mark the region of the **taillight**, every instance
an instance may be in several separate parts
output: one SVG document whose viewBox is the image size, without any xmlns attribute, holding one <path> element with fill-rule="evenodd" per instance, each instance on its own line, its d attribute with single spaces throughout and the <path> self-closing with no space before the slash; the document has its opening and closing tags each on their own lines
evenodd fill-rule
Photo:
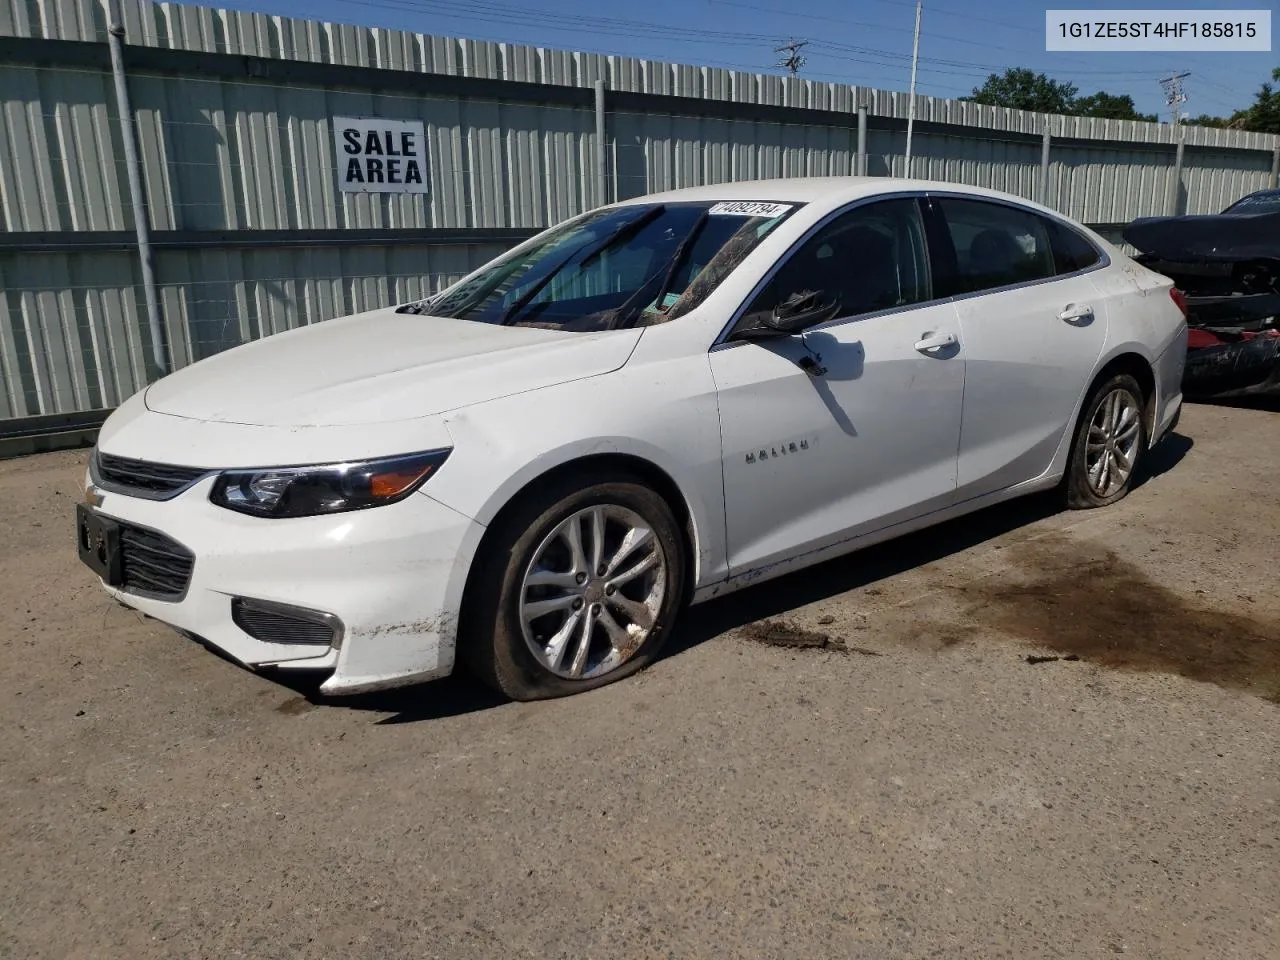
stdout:
<svg viewBox="0 0 1280 960">
<path fill-rule="evenodd" d="M 1185 320 L 1188 314 L 1188 308 L 1186 296 L 1182 291 L 1175 287 L 1171 287 L 1170 292 L 1171 298 L 1182 314 Z"/>
</svg>

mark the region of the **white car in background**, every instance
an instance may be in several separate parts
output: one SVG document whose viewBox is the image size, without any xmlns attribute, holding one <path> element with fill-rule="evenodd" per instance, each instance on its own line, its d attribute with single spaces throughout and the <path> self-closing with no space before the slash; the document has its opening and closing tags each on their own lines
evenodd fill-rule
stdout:
<svg viewBox="0 0 1280 960">
<path fill-rule="evenodd" d="M 843 178 L 760 181 L 673 191 L 600 208 L 543 232 L 429 300 L 334 320 L 249 343 L 169 375 L 121 405 L 101 430 L 78 515 L 80 553 L 116 598 L 252 666 L 327 671 L 322 692 L 351 693 L 443 676 L 460 661 L 511 698 L 530 699 L 590 690 L 652 663 L 685 606 L 1019 495 L 1059 486 L 1071 507 L 1105 506 L 1126 494 L 1145 452 L 1172 428 L 1180 409 L 1186 330 L 1179 292 L 1093 233 L 1047 208 L 991 191 L 923 181 Z"/>
</svg>

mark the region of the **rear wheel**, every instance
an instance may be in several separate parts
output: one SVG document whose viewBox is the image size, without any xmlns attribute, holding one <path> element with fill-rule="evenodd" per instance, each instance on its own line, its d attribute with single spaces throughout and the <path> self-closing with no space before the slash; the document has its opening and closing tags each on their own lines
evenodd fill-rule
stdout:
<svg viewBox="0 0 1280 960">
<path fill-rule="evenodd" d="M 1128 374 L 1116 374 L 1096 386 L 1086 401 L 1076 433 L 1064 482 L 1068 507 L 1080 509 L 1104 506 L 1122 499 L 1129 491 L 1140 462 L 1146 450 L 1145 403 L 1143 391 L 1135 378 Z"/>
<path fill-rule="evenodd" d="M 516 506 L 487 540 L 468 598 L 461 654 L 474 674 L 509 697 L 523 701 L 561 696 L 599 687 L 636 672 L 656 658 L 682 602 L 686 572 L 684 544 L 677 521 L 664 498 L 632 478 L 599 478 L 586 484 L 565 482 L 540 490 Z"/>
</svg>

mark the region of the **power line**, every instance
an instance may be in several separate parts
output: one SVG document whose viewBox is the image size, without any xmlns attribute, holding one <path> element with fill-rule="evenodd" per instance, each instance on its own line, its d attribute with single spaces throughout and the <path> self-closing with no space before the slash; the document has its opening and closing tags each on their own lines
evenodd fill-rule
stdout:
<svg viewBox="0 0 1280 960">
<path fill-rule="evenodd" d="M 969 9 L 955 10 L 945 7 L 936 7 L 931 3 L 930 15 L 957 18 L 972 22 L 979 22 L 997 26 L 1007 29 L 1042 35 L 1042 30 L 1008 23 L 1009 22 L 974 16 Z M 897 7 L 915 7 L 915 0 L 871 0 L 869 1 Z"/>
<path fill-rule="evenodd" d="M 527 9 L 481 0 L 338 0 L 349 5 L 381 8 L 406 12 L 429 11 L 442 18 L 539 27 L 570 32 L 626 37 L 633 37 L 638 33 L 666 41 L 702 43 L 707 42 L 754 47 L 774 39 L 766 34 L 719 30 L 708 31 L 635 20 L 574 14 L 530 13 Z M 880 66 L 894 66 L 880 59 L 909 62 L 910 56 L 896 51 L 851 45 L 833 41 L 820 40 L 810 42 L 816 49 L 836 52 L 828 55 L 834 58 Z M 943 69 L 921 66 L 921 70 L 943 75 L 970 76 L 1003 70 L 1003 65 L 921 56 L 920 62 L 961 69 Z M 1150 77 L 1155 71 L 1094 71 L 1099 74 Z M 839 56 L 850 53 L 879 59 Z"/>
<path fill-rule="evenodd" d="M 776 36 L 738 31 L 701 30 L 623 18 L 554 13 L 533 13 L 525 8 L 488 0 L 338 0 L 350 6 L 387 9 L 404 14 L 430 13 L 433 17 L 584 34 L 600 37 L 621 37 L 634 40 L 637 34 L 667 43 L 707 43 L 759 49 L 766 43 L 776 44 Z M 801 56 L 792 75 L 816 56 L 822 59 L 877 67 L 878 72 L 910 69 L 910 56 L 896 51 L 821 40 L 805 42 L 813 56 Z M 942 58 L 919 57 L 918 71 L 922 74 L 962 78 L 975 82 L 987 74 L 1001 71 L 1003 66 Z M 884 77 L 864 78 L 843 70 L 839 75 L 819 74 L 806 69 L 806 76 L 875 86 L 885 83 Z M 698 57 L 703 65 L 760 71 L 780 66 L 790 69 L 786 62 L 768 65 L 714 62 Z M 1100 75 L 1151 78 L 1156 71 L 1092 71 Z M 920 81 L 919 85 L 950 93 L 963 88 L 957 83 Z M 604 55 L 643 56 L 638 50 L 605 51 L 593 44 Z M 528 42 L 528 37 L 510 36 L 502 39 L 475 37 L 503 42 Z M 758 7 L 726 0 L 712 1 L 771 12 L 770 8 Z M 670 56 L 658 55 L 653 59 L 672 60 Z M 839 18 L 820 18 L 845 23 Z M 896 5 L 912 5 L 913 0 Z"/>
<path fill-rule="evenodd" d="M 846 18 L 770 7 L 763 7 L 731 0 L 709 0 L 710 3 L 790 16 L 796 16 L 871 28 L 911 33 L 910 28 L 898 27 L 871 22 L 854 20 Z M 967 14 L 951 13 L 945 10 L 934 10 L 931 4 L 930 14 L 963 18 L 968 21 L 985 23 L 1009 29 L 1039 34 L 1039 31 L 999 21 L 987 19 Z M 959 38 L 946 37 L 954 42 L 967 43 L 972 45 L 1003 49 L 999 46 Z M 891 5 L 914 7 L 914 0 L 903 0 L 902 4 L 895 2 Z M 879 0 L 879 2 L 890 2 L 890 0 Z M 930 37 L 935 34 L 927 33 Z"/>
<path fill-rule="evenodd" d="M 604 18 L 569 17 L 567 23 L 543 22 L 556 19 L 554 14 L 543 18 L 530 16 L 516 8 L 486 3 L 445 3 L 438 0 L 339 0 L 349 5 L 384 9 L 406 13 L 428 11 L 441 18 L 530 27 L 603 36 L 634 38 L 637 32 L 667 42 L 698 43 L 715 42 L 722 45 L 745 46 L 758 49 L 764 42 L 777 42 L 768 35 L 679 29 L 677 34 L 669 33 L 673 28 L 659 24 Z M 823 54 L 828 59 L 874 66 L 883 69 L 907 69 L 906 65 L 892 62 L 893 58 L 904 57 L 893 52 L 823 43 L 833 51 Z M 948 76 L 976 77 L 987 70 L 985 65 L 968 69 L 948 69 L 944 67 L 920 66 L 920 72 Z M 506 39 L 497 42 L 528 42 L 526 37 Z M 861 57 L 845 55 L 845 50 L 867 54 Z M 850 75 L 832 78 L 849 83 Z M 637 52 L 631 51 L 615 55 L 634 56 Z M 770 69 L 770 65 L 750 69 Z"/>
<path fill-rule="evenodd" d="M 780 15 L 910 34 L 914 32 L 911 28 L 894 26 L 812 13 L 791 11 L 776 7 L 769 7 L 729 0 L 708 0 L 713 4 L 727 6 Z M 1149 78 L 1160 71 L 1155 69 L 1139 70 L 1083 70 L 1072 67 L 1073 76 L 1101 76 Z M 853 46 L 829 40 L 814 41 L 816 46 L 867 53 L 874 52 L 887 56 L 908 60 L 908 54 L 870 48 Z M 930 57 L 921 57 L 922 61 L 958 66 L 971 67 L 993 72 L 1002 72 L 1008 64 L 995 64 Z M 921 36 L 998 50 L 1005 53 L 1011 52 L 1009 45 L 985 43 L 934 33 L 922 29 Z M 931 5 L 930 16 L 938 12 Z M 966 18 L 984 22 L 980 18 Z M 914 5 L 914 0 L 907 5 Z"/>
</svg>

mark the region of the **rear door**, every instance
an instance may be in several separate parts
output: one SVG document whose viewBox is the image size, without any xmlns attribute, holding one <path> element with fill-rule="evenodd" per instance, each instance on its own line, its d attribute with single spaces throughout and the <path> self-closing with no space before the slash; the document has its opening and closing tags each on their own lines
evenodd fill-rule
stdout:
<svg viewBox="0 0 1280 960">
<path fill-rule="evenodd" d="M 1038 477 L 1047 469 L 1105 344 L 1107 322 L 1105 306 L 1088 273 L 1105 261 L 1095 246 L 1070 226 L 1022 207 L 1000 201 L 933 195 L 927 203 L 932 258 L 939 289 L 953 295 L 967 362 L 957 474 L 957 500 L 970 499 Z"/>
</svg>

